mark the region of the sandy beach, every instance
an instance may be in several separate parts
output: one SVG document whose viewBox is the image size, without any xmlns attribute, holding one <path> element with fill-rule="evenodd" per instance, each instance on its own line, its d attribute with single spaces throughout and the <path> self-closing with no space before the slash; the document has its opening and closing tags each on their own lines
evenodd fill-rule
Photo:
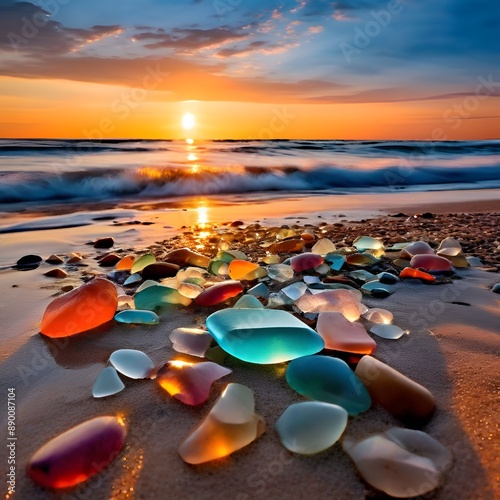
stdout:
<svg viewBox="0 0 500 500">
<path fill-rule="evenodd" d="M 10 256 L 29 245 L 46 259 L 50 253 L 84 252 L 84 267 L 69 268 L 69 276 L 61 281 L 42 276 L 51 266 L 45 263 L 36 270 L 21 272 L 5 268 L 0 272 L 1 288 L 4 293 L 0 314 L 4 327 L 1 372 L 3 395 L 11 386 L 16 389 L 17 421 L 17 497 L 37 499 L 58 498 L 77 499 L 138 498 L 232 498 L 239 500 L 254 498 L 383 498 L 361 479 L 339 442 L 325 452 L 309 457 L 292 454 L 281 445 L 273 424 L 288 405 L 305 399 L 287 385 L 284 375 L 287 364 L 253 365 L 228 356 L 225 363 L 234 373 L 214 384 L 209 401 L 199 407 L 189 407 L 168 396 L 154 380 L 125 380 L 126 390 L 102 400 L 92 398 L 90 387 L 114 350 L 121 348 L 140 349 L 150 356 L 158 369 L 170 359 L 190 359 L 173 351 L 168 335 L 176 327 L 204 327 L 204 320 L 215 308 L 172 306 L 161 313 L 158 326 L 106 325 L 95 331 L 61 339 L 50 339 L 38 333 L 43 310 L 64 285 L 76 286 L 94 276 L 103 276 L 112 269 L 99 267 L 95 256 L 106 253 L 84 245 L 85 240 L 112 234 L 117 242 L 112 250 L 120 254 L 144 254 L 148 248 L 161 257 L 165 250 L 188 246 L 209 256 L 215 255 L 218 245 L 214 225 L 236 236 L 231 248 L 246 251 L 250 260 L 256 261 L 266 253 L 257 243 L 246 241 L 244 228 L 258 219 L 264 228 L 271 224 L 261 216 L 242 217 L 245 226 L 232 228 L 210 221 L 200 226 L 197 221 L 159 230 L 160 224 L 143 226 L 115 227 L 125 213 L 96 225 L 36 232 L 37 240 L 25 237 L 31 233 L 12 233 L 4 236 Z M 298 230 L 306 227 L 342 246 L 363 234 L 381 238 L 388 245 L 400 236 L 409 241 L 423 239 L 435 245 L 446 236 L 455 236 L 462 244 L 466 254 L 483 258 L 484 268 L 457 269 L 457 279 L 435 286 L 409 282 L 398 282 L 396 293 L 385 299 L 363 298 L 365 305 L 387 309 L 394 313 L 394 323 L 411 333 L 396 341 L 378 339 L 374 356 L 429 389 L 437 400 L 437 412 L 423 429 L 453 452 L 453 466 L 446 474 L 443 486 L 424 498 L 449 499 L 493 499 L 499 494 L 498 427 L 498 347 L 500 300 L 490 289 L 499 279 L 500 244 L 498 240 L 499 200 L 487 202 L 488 212 L 481 212 L 485 205 L 443 204 L 391 207 L 391 215 L 404 212 L 406 217 L 382 215 L 349 221 L 345 212 L 285 214 L 277 222 Z M 101 473 L 74 488 L 55 493 L 33 484 L 23 470 L 30 456 L 45 442 L 84 420 L 101 415 L 121 415 L 129 429 L 125 448 L 117 460 Z M 266 432 L 252 444 L 230 456 L 197 467 L 183 463 L 176 450 L 184 436 L 206 415 L 228 382 L 240 382 L 255 391 L 256 411 L 266 419 Z M 402 424 L 382 408 L 375 405 L 365 413 L 350 419 L 343 437 L 359 438 Z M 433 218 L 414 217 L 410 215 L 432 211 Z"/>
</svg>

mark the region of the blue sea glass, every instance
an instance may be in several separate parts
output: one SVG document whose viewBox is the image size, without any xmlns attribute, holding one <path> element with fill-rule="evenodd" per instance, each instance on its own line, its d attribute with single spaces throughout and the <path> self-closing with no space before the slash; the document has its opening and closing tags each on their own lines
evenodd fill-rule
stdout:
<svg viewBox="0 0 500 500">
<path fill-rule="evenodd" d="M 286 379 L 289 385 L 299 393 L 314 400 L 327 402 L 341 406 L 351 415 L 356 415 L 369 409 L 371 405 L 371 399 L 366 388 L 345 362 L 337 358 L 318 355 L 316 356 L 305 356 L 291 361 L 286 371 Z"/>
<path fill-rule="evenodd" d="M 226 309 L 214 313 L 207 318 L 206 325 L 209 332 L 226 352 L 244 361 L 261 364 L 268 364 L 279 363 L 318 352 L 324 348 L 324 341 L 316 332 L 288 312 L 280 310 L 258 309 Z"/>
<path fill-rule="evenodd" d="M 110 362 L 117 371 L 126 376 L 133 379 L 138 379 L 151 378 L 155 371 L 155 367 L 153 361 L 144 352 L 132 349 L 120 349 L 112 353 L 110 357 Z"/>
<path fill-rule="evenodd" d="M 116 314 L 114 319 L 118 322 L 122 323 L 131 324 L 139 324 L 154 325 L 159 324 L 159 318 L 157 314 L 149 310 L 139 310 L 125 310 L 120 312 Z"/>
<path fill-rule="evenodd" d="M 153 285 L 143 290 L 135 295 L 134 300 L 136 309 L 143 309 L 152 311 L 168 304 L 180 304 L 186 306 L 190 304 L 192 300 L 180 294 L 176 289 L 162 285 Z"/>
<path fill-rule="evenodd" d="M 248 290 L 247 293 L 256 297 L 267 298 L 269 297 L 269 290 L 267 286 L 263 283 L 259 283 L 253 287 Z"/>
<path fill-rule="evenodd" d="M 125 386 L 119 376 L 115 368 L 111 366 L 112 367 L 107 367 L 102 370 L 92 386 L 92 395 L 96 398 L 105 397 L 116 394 L 125 388 Z"/>
</svg>

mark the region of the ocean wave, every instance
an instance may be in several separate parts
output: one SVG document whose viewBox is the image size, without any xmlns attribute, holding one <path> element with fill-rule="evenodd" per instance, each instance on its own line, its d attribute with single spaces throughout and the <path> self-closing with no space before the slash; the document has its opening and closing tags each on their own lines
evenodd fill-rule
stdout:
<svg viewBox="0 0 500 500">
<path fill-rule="evenodd" d="M 52 201 L 56 202 L 128 199 L 141 199 L 195 195 L 208 195 L 279 191 L 286 192 L 382 192 L 403 189 L 413 190 L 426 189 L 467 189 L 500 188 L 500 165 L 472 167 L 453 167 L 428 166 L 413 168 L 394 166 L 375 169 L 351 169 L 330 165 L 324 165 L 309 169 L 294 167 L 273 167 L 267 168 L 238 166 L 227 168 L 208 167 L 196 169 L 178 168 L 143 167 L 132 170 L 109 169 L 105 170 L 89 170 L 59 174 L 43 172 L 0 172 L 0 203 L 4 204 L 37 201 Z"/>
</svg>

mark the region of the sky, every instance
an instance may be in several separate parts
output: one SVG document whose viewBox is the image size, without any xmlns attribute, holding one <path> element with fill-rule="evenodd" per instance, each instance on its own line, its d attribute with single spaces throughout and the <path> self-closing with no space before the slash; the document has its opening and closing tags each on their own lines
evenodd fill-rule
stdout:
<svg viewBox="0 0 500 500">
<path fill-rule="evenodd" d="M 115 138 L 196 139 L 394 139 L 451 140 L 500 138 L 500 3 L 496 0 L 279 0 L 147 0 L 128 2 L 121 0 L 0 0 L 0 137 L 86 138 L 95 140 Z"/>
</svg>

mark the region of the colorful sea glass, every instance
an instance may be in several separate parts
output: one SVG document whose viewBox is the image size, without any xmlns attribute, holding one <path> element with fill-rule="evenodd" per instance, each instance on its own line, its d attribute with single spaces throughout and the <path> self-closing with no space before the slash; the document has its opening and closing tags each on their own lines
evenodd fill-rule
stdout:
<svg viewBox="0 0 500 500">
<path fill-rule="evenodd" d="M 353 245 L 358 251 L 362 252 L 368 250 L 378 250 L 383 249 L 383 243 L 379 240 L 375 238 L 367 236 L 362 236 L 357 238 L 353 243 Z"/>
<path fill-rule="evenodd" d="M 134 256 L 129 255 L 122 258 L 116 265 L 116 270 L 131 270 L 132 267 L 135 260 Z"/>
<path fill-rule="evenodd" d="M 330 269 L 336 271 L 340 271 L 346 262 L 346 259 L 344 255 L 343 255 L 332 253 L 325 255 L 325 259 L 330 265 Z"/>
<path fill-rule="evenodd" d="M 371 402 L 370 396 L 363 384 L 345 362 L 340 359 L 319 355 L 301 357 L 290 362 L 286 371 L 286 379 L 289 385 L 300 394 L 312 399 L 342 406 L 351 415 L 356 415 L 369 409 Z"/>
<path fill-rule="evenodd" d="M 172 263 L 166 262 L 157 262 L 148 265 L 142 269 L 141 274 L 143 279 L 148 279 L 159 280 L 164 278 L 176 276 L 179 269 L 180 269 L 178 265 Z"/>
<path fill-rule="evenodd" d="M 275 281 L 282 282 L 288 281 L 294 277 L 294 272 L 291 266 L 284 264 L 274 264 L 276 265 L 271 265 L 267 268 L 268 276 Z"/>
<path fill-rule="evenodd" d="M 133 274 L 137 273 L 141 271 L 147 266 L 156 262 L 156 257 L 152 254 L 145 254 L 137 259 L 132 265 L 130 269 L 131 274 Z"/>
<path fill-rule="evenodd" d="M 361 267 L 374 265 L 379 262 L 379 259 L 370 254 L 366 253 L 354 253 L 346 256 L 346 263 L 353 266 L 357 266 Z"/>
<path fill-rule="evenodd" d="M 131 274 L 123 283 L 124 286 L 130 286 L 142 281 L 142 277 L 140 273 L 139 272 L 137 273 Z"/>
<path fill-rule="evenodd" d="M 177 360 L 173 360 L 166 363 L 157 373 L 157 380 L 160 386 L 165 390 L 173 397 L 188 405 L 194 406 L 202 404 L 208 399 L 212 385 L 215 381 L 231 373 L 233 371 L 210 361 L 197 363 L 193 363 Z"/>
<path fill-rule="evenodd" d="M 367 282 L 365 284 L 361 286 L 361 290 L 370 294 L 371 294 L 375 295 L 375 291 L 378 290 L 384 290 L 386 291 L 388 295 L 393 294 L 395 290 L 393 286 L 381 283 L 379 280 L 375 280 Z"/>
<path fill-rule="evenodd" d="M 356 280 L 367 282 L 372 281 L 377 279 L 377 276 L 363 269 L 359 270 L 356 270 L 349 273 L 348 272 L 348 276 Z"/>
<path fill-rule="evenodd" d="M 71 487 L 82 482 L 101 471 L 115 460 L 125 444 L 126 428 L 121 418 L 112 416 L 102 416 L 84 422 L 61 434 L 44 445 L 31 457 L 27 465 L 27 473 L 35 482 L 44 487 L 57 489 Z"/>
<path fill-rule="evenodd" d="M 325 348 L 328 349 L 354 353 L 361 354 L 370 354 L 376 349 L 376 343 L 367 333 L 364 327 L 359 323 L 353 323 L 347 320 L 341 313 L 334 312 L 319 313 L 316 329 L 325 342 Z"/>
<path fill-rule="evenodd" d="M 337 442 L 347 426 L 348 414 L 345 409 L 337 405 L 323 402 L 309 401 L 292 404 L 284 411 L 276 423 L 276 429 L 283 445 L 290 451 L 301 454 L 310 455 L 318 453 L 327 449 Z"/>
<path fill-rule="evenodd" d="M 156 285 L 150 286 L 135 294 L 134 300 L 136 309 L 155 310 L 169 304 L 176 304 L 180 305 L 187 306 L 193 301 L 191 299 L 182 295 L 176 289 L 157 284 Z"/>
<path fill-rule="evenodd" d="M 388 324 L 392 323 L 393 318 L 393 314 L 389 311 L 384 309 L 378 308 L 370 308 L 367 312 L 363 314 L 363 318 L 373 323 L 379 323 Z"/>
<path fill-rule="evenodd" d="M 210 258 L 198 253 L 193 251 L 188 248 L 182 248 L 171 251 L 167 254 L 164 259 L 166 262 L 170 262 L 178 265 L 182 267 L 187 266 L 194 266 L 198 267 L 207 268 L 210 262 Z"/>
<path fill-rule="evenodd" d="M 177 289 L 180 294 L 188 298 L 193 299 L 199 296 L 203 292 L 203 288 L 197 284 L 185 282 L 178 283 Z"/>
<path fill-rule="evenodd" d="M 400 254 L 400 258 L 410 260 L 413 256 L 423 254 L 434 255 L 434 250 L 430 247 L 428 243 L 421 241 L 417 241 L 419 242 L 414 242 L 407 245 L 402 249 Z"/>
<path fill-rule="evenodd" d="M 270 252 L 278 254 L 285 253 L 295 253 L 303 251 L 304 246 L 304 241 L 301 239 L 290 239 L 282 241 L 273 244 L 266 249 Z"/>
<path fill-rule="evenodd" d="M 447 257 L 454 257 L 460 255 L 462 252 L 462 248 L 459 242 L 453 238 L 447 237 L 441 241 L 440 245 L 436 253 L 441 256 Z"/>
<path fill-rule="evenodd" d="M 414 268 L 418 268 L 433 272 L 442 272 L 451 271 L 452 267 L 450 261 L 446 258 L 435 255 L 417 255 L 411 258 L 410 265 Z"/>
<path fill-rule="evenodd" d="M 436 407 L 435 399 L 427 389 L 384 363 L 370 356 L 363 356 L 357 365 L 355 372 L 367 389 L 372 399 L 396 417 L 411 427 L 420 427 L 429 421 Z"/>
<path fill-rule="evenodd" d="M 264 419 L 255 413 L 255 404 L 252 391 L 248 387 L 233 383 L 228 385 L 208 415 L 195 430 L 184 439 L 179 448 L 179 454 L 185 462 L 192 464 L 199 464 L 227 456 L 251 443 L 261 435 L 265 429 Z"/>
<path fill-rule="evenodd" d="M 403 330 L 399 327 L 395 325 L 389 324 L 380 323 L 374 325 L 370 328 L 370 332 L 382 338 L 389 340 L 396 340 L 400 338 L 403 334 L 408 333 Z"/>
<path fill-rule="evenodd" d="M 265 299 L 268 298 L 269 294 L 269 290 L 267 286 L 263 283 L 259 283 L 253 287 L 248 290 L 247 293 L 248 294 Z"/>
<path fill-rule="evenodd" d="M 246 275 L 259 268 L 258 264 L 257 264 L 243 260 L 233 259 L 229 264 L 228 268 L 228 272 L 229 276 L 232 280 L 240 280 L 244 279 Z"/>
<path fill-rule="evenodd" d="M 159 324 L 159 318 L 157 314 L 149 310 L 143 310 L 136 309 L 132 310 L 125 310 L 120 312 L 115 315 L 115 321 L 120 323 L 133 324 L 139 324 L 154 325 Z"/>
<path fill-rule="evenodd" d="M 298 273 L 315 268 L 324 262 L 324 258 L 320 255 L 313 253 L 306 252 L 296 256 L 292 257 L 290 261 L 290 265 L 295 273 Z"/>
<path fill-rule="evenodd" d="M 133 379 L 140 379 L 151 378 L 154 374 L 155 369 L 153 361 L 146 354 L 141 351 L 130 349 L 120 349 L 112 353 L 109 360 L 112 365 L 117 371 L 126 376 Z"/>
<path fill-rule="evenodd" d="M 312 295 L 305 294 L 297 300 L 296 305 L 302 312 L 307 313 L 336 312 L 340 312 L 350 321 L 356 321 L 360 316 L 362 309 L 357 296 L 350 290 L 339 289 L 335 290 L 328 290 Z"/>
<path fill-rule="evenodd" d="M 308 291 L 308 287 L 302 282 L 296 282 L 284 288 L 280 291 L 293 301 L 298 300 L 302 295 Z"/>
<path fill-rule="evenodd" d="M 44 313 L 40 329 L 41 333 L 49 337 L 56 338 L 69 336 L 95 328 L 109 321 L 113 318 L 117 308 L 117 291 L 115 285 L 106 279 L 97 278 L 53 300 L 47 307 Z"/>
<path fill-rule="evenodd" d="M 362 477 L 375 488 L 393 497 L 402 498 L 417 497 L 426 494 L 439 486 L 446 471 L 451 466 L 452 456 L 451 452 L 440 443 L 429 435 L 421 431 L 399 428 L 393 428 L 383 433 L 375 434 L 358 442 L 348 439 L 343 439 L 343 447 L 354 462 Z"/>
<path fill-rule="evenodd" d="M 212 341 L 212 336 L 203 330 L 195 328 L 186 328 L 182 327 L 174 329 L 170 334 L 169 337 L 172 343 L 173 348 L 178 352 L 200 357 L 204 357 Z"/>
<path fill-rule="evenodd" d="M 263 305 L 255 296 L 246 294 L 239 298 L 237 302 L 234 304 L 233 308 L 237 309 L 246 308 L 259 308 L 259 309 L 264 307 Z"/>
<path fill-rule="evenodd" d="M 378 274 L 377 273 L 377 277 L 380 282 L 384 284 L 388 284 L 390 285 L 395 284 L 401 280 L 395 275 L 391 273 L 387 272 L 382 272 Z"/>
<path fill-rule="evenodd" d="M 323 256 L 327 254 L 336 250 L 336 248 L 334 244 L 331 240 L 326 238 L 322 238 L 317 241 L 312 248 L 311 251 L 313 254 L 317 254 Z"/>
<path fill-rule="evenodd" d="M 93 397 L 98 398 L 110 396 L 122 391 L 125 387 L 116 370 L 114 367 L 107 367 L 102 370 L 92 386 L 92 393 Z"/>
<path fill-rule="evenodd" d="M 244 361 L 262 364 L 278 363 L 318 352 L 324 348 L 324 341 L 317 333 L 302 322 L 286 311 L 265 309 L 226 309 L 214 313 L 207 318 L 206 323 L 208 330 L 222 348 L 232 355 Z"/>
<path fill-rule="evenodd" d="M 402 279 L 417 279 L 421 280 L 425 282 L 431 283 L 435 281 L 435 277 L 430 274 L 420 270 L 409 267 L 405 267 L 400 273 L 399 277 Z"/>
<path fill-rule="evenodd" d="M 200 295 L 197 296 L 195 300 L 198 305 L 206 307 L 216 305 L 236 296 L 243 292 L 243 285 L 238 281 L 228 280 L 211 286 L 203 291 Z"/>
<path fill-rule="evenodd" d="M 141 292 L 143 290 L 147 288 L 152 286 L 159 285 L 159 282 L 158 282 L 154 280 L 146 280 L 136 289 L 135 293 L 137 294 Z"/>
</svg>

